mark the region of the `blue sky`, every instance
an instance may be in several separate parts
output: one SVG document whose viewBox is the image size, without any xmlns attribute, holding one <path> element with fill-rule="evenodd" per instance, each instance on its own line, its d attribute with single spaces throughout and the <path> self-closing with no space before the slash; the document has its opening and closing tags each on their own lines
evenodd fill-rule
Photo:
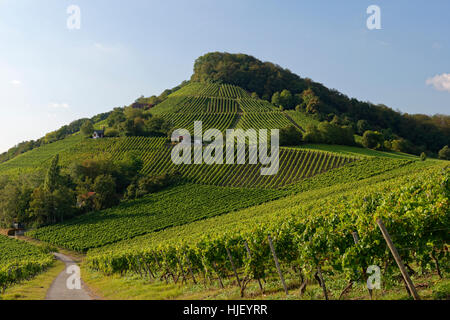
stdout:
<svg viewBox="0 0 450 320">
<path fill-rule="evenodd" d="M 211 51 L 237 52 L 250 54 L 264 61 L 271 61 L 289 69 L 303 77 L 308 77 L 358 99 L 384 104 L 407 113 L 450 113 L 450 0 L 420 1 L 392 1 L 370 0 L 323 1 L 199 0 L 179 1 L 119 0 L 0 0 L 0 153 L 22 140 L 35 139 L 75 119 L 92 116 L 130 103 L 141 95 L 150 96 L 190 78 L 194 61 L 198 56 Z M 367 30 L 367 7 L 374 4 L 381 8 L 381 30 Z M 69 30 L 66 22 L 69 16 L 66 11 L 69 5 L 78 5 L 81 11 L 81 29 Z"/>
</svg>

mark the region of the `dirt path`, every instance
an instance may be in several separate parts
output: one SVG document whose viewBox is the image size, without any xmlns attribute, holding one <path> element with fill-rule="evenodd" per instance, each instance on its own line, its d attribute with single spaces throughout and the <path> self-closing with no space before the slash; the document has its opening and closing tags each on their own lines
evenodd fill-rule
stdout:
<svg viewBox="0 0 450 320">
<path fill-rule="evenodd" d="M 48 291 L 45 300 L 94 300 L 99 299 L 93 295 L 81 280 L 81 289 L 72 289 L 72 290 L 67 287 L 67 281 L 69 277 L 73 276 L 73 274 L 69 274 L 66 272 L 68 267 L 76 264 L 76 262 L 70 257 L 60 253 L 54 253 L 55 257 L 59 260 L 65 263 L 66 269 L 61 272 L 53 282 Z"/>
</svg>

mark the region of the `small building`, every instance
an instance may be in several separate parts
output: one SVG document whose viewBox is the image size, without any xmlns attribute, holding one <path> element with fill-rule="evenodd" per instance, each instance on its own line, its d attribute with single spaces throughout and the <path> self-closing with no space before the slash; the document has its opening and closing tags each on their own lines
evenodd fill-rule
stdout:
<svg viewBox="0 0 450 320">
<path fill-rule="evenodd" d="M 104 138 L 104 129 L 100 130 L 94 130 L 92 138 L 95 139 Z"/>
</svg>

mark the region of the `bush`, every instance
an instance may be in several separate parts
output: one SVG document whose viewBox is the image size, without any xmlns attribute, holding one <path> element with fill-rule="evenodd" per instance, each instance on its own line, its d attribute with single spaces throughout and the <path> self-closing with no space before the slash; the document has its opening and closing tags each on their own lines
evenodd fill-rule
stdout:
<svg viewBox="0 0 450 320">
<path fill-rule="evenodd" d="M 301 131 L 294 126 L 293 125 L 286 128 L 280 129 L 280 145 L 283 146 L 292 146 L 299 145 L 301 144 L 303 139 L 303 135 Z"/>
<path fill-rule="evenodd" d="M 362 142 L 363 146 L 370 149 L 381 149 L 384 144 L 384 139 L 383 135 L 379 132 L 376 131 L 366 130 L 363 135 Z"/>
<path fill-rule="evenodd" d="M 107 128 L 104 133 L 105 137 L 118 137 L 120 136 L 120 132 L 117 129 L 113 128 Z"/>
<path fill-rule="evenodd" d="M 447 144 L 446 146 L 445 146 L 439 151 L 439 155 L 438 153 L 440 159 L 446 160 L 450 160 L 450 149 Z"/>
<path fill-rule="evenodd" d="M 425 153 L 426 152 L 422 152 L 420 155 L 420 157 L 421 161 L 425 161 L 427 157 Z"/>
</svg>

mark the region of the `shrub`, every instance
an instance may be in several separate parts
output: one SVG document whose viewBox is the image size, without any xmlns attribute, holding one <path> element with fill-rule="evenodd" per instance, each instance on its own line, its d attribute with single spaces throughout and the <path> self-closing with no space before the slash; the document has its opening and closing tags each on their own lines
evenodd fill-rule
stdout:
<svg viewBox="0 0 450 320">
<path fill-rule="evenodd" d="M 439 152 L 439 158 L 445 160 L 450 160 L 450 149 L 447 144 L 446 146 L 443 147 Z"/>
<path fill-rule="evenodd" d="M 425 161 L 427 157 L 425 153 L 426 152 L 422 152 L 420 155 L 420 157 L 421 161 Z"/>
<path fill-rule="evenodd" d="M 384 139 L 383 135 L 379 132 L 376 131 L 366 130 L 363 135 L 362 142 L 363 146 L 370 149 L 381 149 L 381 148 L 384 144 Z"/>
<path fill-rule="evenodd" d="M 283 146 L 293 146 L 302 144 L 303 136 L 302 132 L 292 125 L 286 128 L 280 129 L 280 145 Z"/>
</svg>

